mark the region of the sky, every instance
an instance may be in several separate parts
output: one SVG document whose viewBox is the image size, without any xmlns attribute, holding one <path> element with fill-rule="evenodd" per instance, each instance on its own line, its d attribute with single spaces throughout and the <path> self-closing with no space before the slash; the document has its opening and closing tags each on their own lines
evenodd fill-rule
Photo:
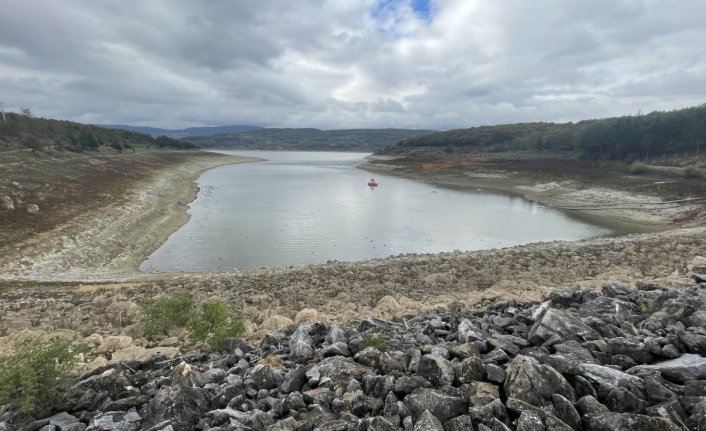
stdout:
<svg viewBox="0 0 706 431">
<path fill-rule="evenodd" d="M 676 109 L 706 103 L 706 3 L 702 0 L 481 0 L 148 0 L 0 0 L 0 100 L 8 112 L 27 107 L 37 116 L 98 124 L 125 124 L 169 128 L 237 124 L 273 127 L 449 129 L 530 121 L 562 122 Z"/>
</svg>

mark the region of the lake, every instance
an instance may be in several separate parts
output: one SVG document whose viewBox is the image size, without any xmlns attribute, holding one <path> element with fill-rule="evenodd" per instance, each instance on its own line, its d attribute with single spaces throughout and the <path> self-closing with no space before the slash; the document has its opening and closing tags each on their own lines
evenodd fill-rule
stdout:
<svg viewBox="0 0 706 431">
<path fill-rule="evenodd" d="M 441 188 L 413 180 L 365 172 L 356 168 L 367 154 L 324 152 L 222 151 L 229 154 L 263 158 L 267 161 L 218 167 L 203 174 L 198 180 L 199 192 L 189 211 L 192 217 L 140 266 L 141 271 L 216 271 L 322 263 L 329 260 L 352 261 L 386 257 L 406 253 L 431 253 L 459 250 L 463 251 L 506 247 L 540 241 L 571 240 L 626 233 L 621 226 L 604 222 L 590 223 L 563 212 L 536 204 L 519 197 L 479 191 L 473 192 Z M 366 185 L 372 175 L 380 183 L 376 189 Z"/>
</svg>

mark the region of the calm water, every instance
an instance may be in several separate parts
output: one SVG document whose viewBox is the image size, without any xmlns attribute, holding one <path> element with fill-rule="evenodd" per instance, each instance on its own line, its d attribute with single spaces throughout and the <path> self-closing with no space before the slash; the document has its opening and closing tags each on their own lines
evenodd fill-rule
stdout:
<svg viewBox="0 0 706 431">
<path fill-rule="evenodd" d="M 235 151 L 226 153 L 264 158 L 268 161 L 219 167 L 205 173 L 198 180 L 200 191 L 190 208 L 191 219 L 140 266 L 142 271 L 214 271 L 320 263 L 329 260 L 354 261 L 407 253 L 430 253 L 443 251 L 489 249 L 541 241 L 579 239 L 616 233 L 614 227 L 591 224 L 570 217 L 566 214 L 531 203 L 521 198 L 482 192 L 470 192 L 438 188 L 424 183 L 389 176 L 375 175 L 380 185 L 374 190 L 366 185 L 371 174 L 355 168 L 367 154 L 354 153 Z"/>
</svg>

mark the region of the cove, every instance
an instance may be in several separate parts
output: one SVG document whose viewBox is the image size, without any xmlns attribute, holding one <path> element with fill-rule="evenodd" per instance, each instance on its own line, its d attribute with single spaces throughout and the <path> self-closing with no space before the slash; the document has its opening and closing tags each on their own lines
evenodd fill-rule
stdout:
<svg viewBox="0 0 706 431">
<path fill-rule="evenodd" d="M 333 260 L 352 261 L 386 257 L 406 253 L 433 253 L 458 250 L 463 251 L 499 248 L 542 241 L 571 240 L 628 233 L 619 225 L 594 220 L 588 221 L 528 201 L 519 197 L 479 191 L 463 191 L 436 187 L 422 182 L 377 174 L 378 188 L 367 187 L 371 174 L 356 168 L 368 154 L 360 153 L 262 151 L 223 151 L 223 153 L 263 158 L 262 162 L 222 166 L 206 172 L 198 179 L 199 193 L 189 209 L 191 219 L 140 265 L 140 271 L 228 271 L 266 267 L 296 266 Z"/>
</svg>

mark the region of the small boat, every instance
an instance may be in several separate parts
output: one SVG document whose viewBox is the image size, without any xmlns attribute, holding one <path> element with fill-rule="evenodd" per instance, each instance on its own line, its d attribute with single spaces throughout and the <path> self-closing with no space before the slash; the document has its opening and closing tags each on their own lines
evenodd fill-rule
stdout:
<svg viewBox="0 0 706 431">
<path fill-rule="evenodd" d="M 378 184 L 375 180 L 371 178 L 368 182 L 368 186 L 373 187 L 377 187 L 378 185 Z"/>
</svg>

